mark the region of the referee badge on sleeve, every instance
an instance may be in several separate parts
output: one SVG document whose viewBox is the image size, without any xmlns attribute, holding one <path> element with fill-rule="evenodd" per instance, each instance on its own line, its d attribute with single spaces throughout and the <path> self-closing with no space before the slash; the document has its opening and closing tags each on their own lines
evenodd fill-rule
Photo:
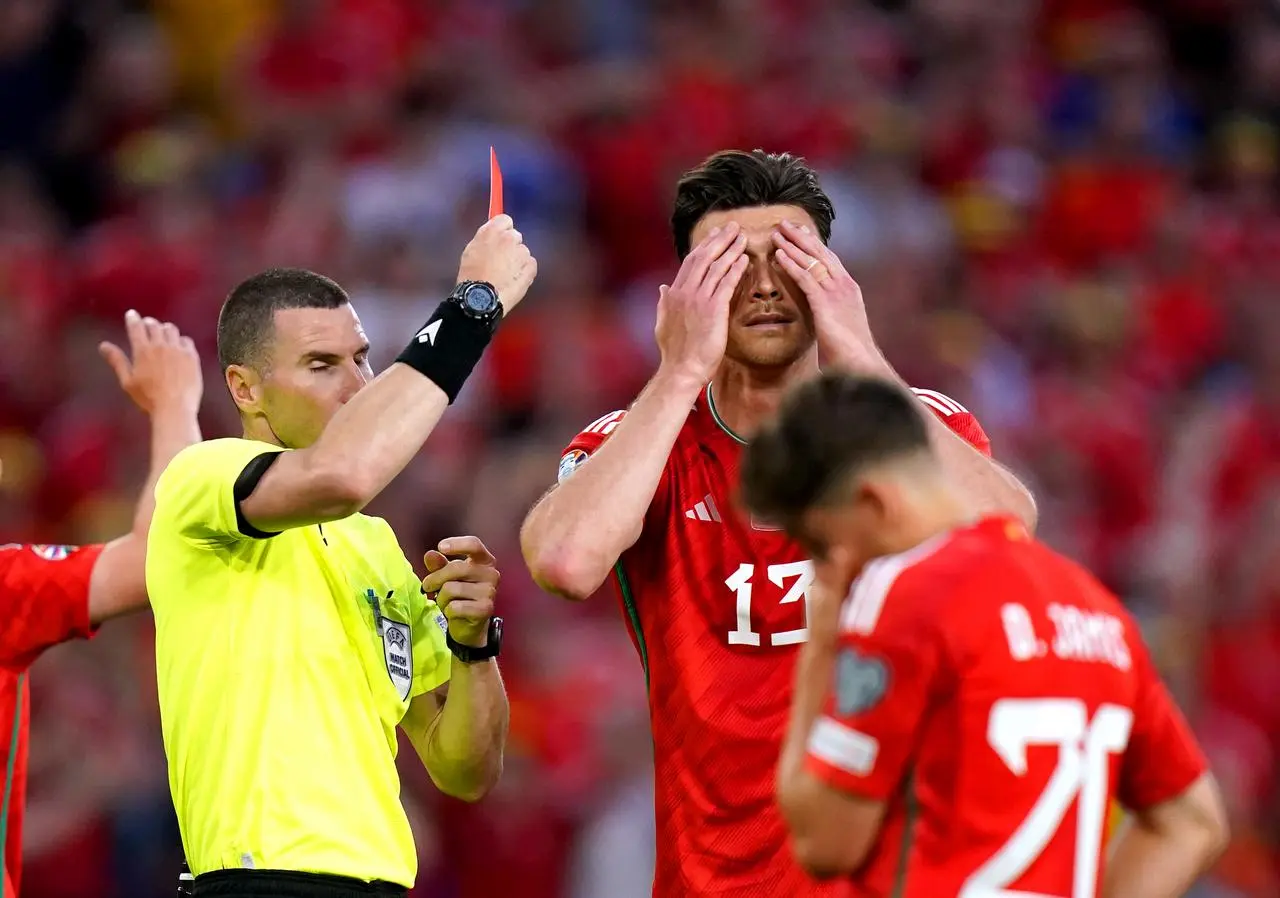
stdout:
<svg viewBox="0 0 1280 898">
<path fill-rule="evenodd" d="M 412 680 L 412 638 L 410 625 L 382 617 L 382 637 L 386 667 L 392 682 L 396 688 L 401 700 L 406 700 L 409 696 Z"/>
</svg>

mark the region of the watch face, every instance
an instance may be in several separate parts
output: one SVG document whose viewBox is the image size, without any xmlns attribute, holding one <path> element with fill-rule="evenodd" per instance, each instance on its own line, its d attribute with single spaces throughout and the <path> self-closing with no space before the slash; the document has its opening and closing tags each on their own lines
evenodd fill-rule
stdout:
<svg viewBox="0 0 1280 898">
<path fill-rule="evenodd" d="M 463 296 L 463 301 L 468 309 L 478 314 L 485 315 L 492 313 L 497 307 L 498 300 L 495 293 L 486 285 L 476 284 L 467 288 Z"/>
</svg>

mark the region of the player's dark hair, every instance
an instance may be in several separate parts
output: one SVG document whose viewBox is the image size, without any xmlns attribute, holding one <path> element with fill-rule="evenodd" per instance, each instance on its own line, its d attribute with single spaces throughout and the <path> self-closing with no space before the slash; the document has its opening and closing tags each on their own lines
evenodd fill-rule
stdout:
<svg viewBox="0 0 1280 898">
<path fill-rule="evenodd" d="M 848 478 L 873 465 L 929 450 L 929 439 L 919 402 L 895 385 L 885 380 L 835 372 L 825 373 L 793 390 L 784 400 L 777 418 L 760 429 L 746 446 L 741 467 L 741 498 L 751 513 L 790 530 L 806 511 L 827 501 Z"/>
<path fill-rule="evenodd" d="M 261 363 L 264 349 L 273 337 L 275 312 L 293 309 L 337 309 L 350 302 L 348 295 L 336 282 L 322 275 L 304 269 L 274 268 L 266 270 L 243 281 L 232 290 L 223 303 L 217 324 L 217 345 L 219 362 L 224 371 L 230 365 L 256 365 Z"/>
<path fill-rule="evenodd" d="M 683 260 L 691 250 L 691 234 L 698 221 L 711 212 L 742 208 L 776 205 L 792 205 L 802 208 L 812 219 L 823 242 L 828 242 L 835 213 L 831 201 L 821 188 L 816 173 L 799 157 L 787 153 L 773 154 L 757 149 L 752 151 L 728 150 L 718 152 L 681 176 L 678 182 L 671 223 L 677 256 Z"/>
</svg>

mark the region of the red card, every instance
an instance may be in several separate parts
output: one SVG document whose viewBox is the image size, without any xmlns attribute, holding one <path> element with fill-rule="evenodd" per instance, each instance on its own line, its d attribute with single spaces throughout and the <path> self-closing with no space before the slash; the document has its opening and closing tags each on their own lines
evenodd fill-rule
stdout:
<svg viewBox="0 0 1280 898">
<path fill-rule="evenodd" d="M 490 154 L 490 192 L 488 216 L 490 220 L 503 213 L 503 186 L 502 175 L 494 148 L 491 145 Z"/>
</svg>

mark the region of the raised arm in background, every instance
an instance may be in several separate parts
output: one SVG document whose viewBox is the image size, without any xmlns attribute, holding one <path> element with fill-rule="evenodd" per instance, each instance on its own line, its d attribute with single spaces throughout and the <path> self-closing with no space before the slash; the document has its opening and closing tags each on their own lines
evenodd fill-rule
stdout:
<svg viewBox="0 0 1280 898">
<path fill-rule="evenodd" d="M 89 615 L 93 624 L 146 606 L 145 561 L 147 535 L 155 505 L 154 491 L 157 480 L 173 457 L 186 447 L 202 440 L 197 417 L 204 388 L 200 360 L 191 338 L 181 335 L 176 327 L 130 310 L 124 317 L 130 352 L 106 341 L 99 348 L 128 396 L 151 418 L 150 471 L 138 501 L 131 532 L 107 544 L 93 568 L 89 596 Z"/>
</svg>

